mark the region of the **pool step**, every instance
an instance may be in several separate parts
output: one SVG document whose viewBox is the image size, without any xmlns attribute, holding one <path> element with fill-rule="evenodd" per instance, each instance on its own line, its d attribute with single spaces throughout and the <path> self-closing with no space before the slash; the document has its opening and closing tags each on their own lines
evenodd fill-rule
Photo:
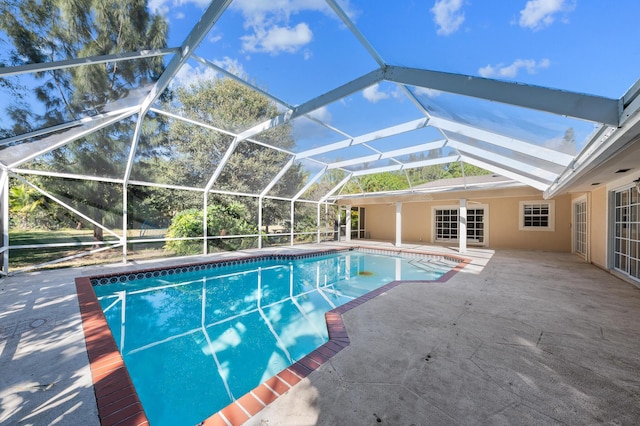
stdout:
<svg viewBox="0 0 640 426">
<path fill-rule="evenodd" d="M 409 264 L 424 270 L 428 272 L 440 272 L 449 270 L 456 265 L 456 263 L 449 261 L 441 259 L 413 259 L 409 261 Z"/>
</svg>

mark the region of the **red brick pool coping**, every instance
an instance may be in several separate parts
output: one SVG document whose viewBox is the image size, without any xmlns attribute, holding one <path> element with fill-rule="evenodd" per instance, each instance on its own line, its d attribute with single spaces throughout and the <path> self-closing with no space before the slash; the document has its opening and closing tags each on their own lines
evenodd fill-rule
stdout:
<svg viewBox="0 0 640 426">
<path fill-rule="evenodd" d="M 149 422 L 105 318 L 92 286 L 91 277 L 80 277 L 75 280 L 87 350 L 101 425 L 143 425 Z M 332 310 L 325 314 L 329 340 L 324 344 L 201 423 L 206 426 L 216 426 L 241 425 L 294 386 L 351 343 L 342 319 L 342 314 L 404 283 L 439 283 L 447 281 L 471 261 L 468 259 L 452 255 L 408 250 L 390 250 L 361 248 L 365 251 L 379 251 L 388 254 L 411 254 L 440 257 L 458 264 L 436 280 L 426 281 L 393 281 Z M 146 272 L 158 269 L 154 269 L 136 272 Z"/>
</svg>

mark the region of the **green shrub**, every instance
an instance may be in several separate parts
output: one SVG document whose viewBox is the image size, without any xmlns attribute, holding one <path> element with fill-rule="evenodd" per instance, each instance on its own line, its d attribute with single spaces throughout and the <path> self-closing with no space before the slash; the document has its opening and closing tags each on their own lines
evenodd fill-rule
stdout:
<svg viewBox="0 0 640 426">
<path fill-rule="evenodd" d="M 248 210 L 245 205 L 237 202 L 231 202 L 227 204 L 216 204 L 209 207 L 208 212 L 207 224 L 208 236 L 225 236 L 257 234 L 257 227 L 252 221 Z M 203 212 L 198 209 L 189 209 L 180 212 L 174 217 L 167 231 L 167 237 L 172 238 L 203 237 Z M 195 241 L 166 241 L 165 249 L 173 252 L 177 255 L 185 255 L 202 253 L 202 240 Z M 222 250 L 231 251 L 246 248 L 252 245 L 252 239 L 237 238 L 239 239 L 213 239 L 210 244 Z"/>
</svg>

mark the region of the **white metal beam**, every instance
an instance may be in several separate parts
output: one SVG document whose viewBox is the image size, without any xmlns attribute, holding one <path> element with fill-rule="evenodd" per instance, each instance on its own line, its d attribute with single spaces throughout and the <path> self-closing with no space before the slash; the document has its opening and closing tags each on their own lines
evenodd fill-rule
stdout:
<svg viewBox="0 0 640 426">
<path fill-rule="evenodd" d="M 605 127 L 600 130 L 578 156 L 572 166 L 565 169 L 558 178 L 545 192 L 545 198 L 550 198 L 567 190 L 573 182 L 598 167 L 622 149 L 637 136 L 640 123 L 640 114 L 625 122 L 621 128 Z"/>
<path fill-rule="evenodd" d="M 284 106 L 289 109 L 293 109 L 293 106 L 284 101 L 241 78 L 208 60 L 198 55 L 192 54 L 191 58 L 199 62 L 204 65 L 213 69 L 219 73 L 224 75 L 229 78 L 252 90 L 273 101 L 274 102 Z"/>
<path fill-rule="evenodd" d="M 98 227 L 115 237 L 120 242 L 122 241 L 122 237 L 103 225 L 99 223 L 83 213 L 69 205 L 53 195 L 41 188 L 35 185 L 18 175 L 13 174 L 12 176 L 16 178 L 25 184 L 31 187 L 52 200 L 64 207 L 68 210 Z"/>
<path fill-rule="evenodd" d="M 119 115 L 99 118 L 91 121 L 85 124 L 60 135 L 52 135 L 37 142 L 38 145 L 44 145 L 44 148 L 23 157 L 19 160 L 9 165 L 11 169 L 32 160 L 37 157 L 74 141 L 89 134 L 108 126 L 121 120 L 129 117 L 137 112 L 137 108 L 127 108 L 124 112 Z M 22 145 L 18 145 L 14 147 L 19 150 Z M 10 147 L 4 151 L 14 148 Z"/>
<path fill-rule="evenodd" d="M 216 181 L 220 175 L 226 164 L 234 152 L 240 142 L 236 137 L 231 143 L 228 148 L 220 162 L 205 187 L 205 192 L 208 192 L 213 186 Z"/>
<path fill-rule="evenodd" d="M 477 166 L 501 175 L 535 188 L 543 192 L 549 185 L 522 175 L 507 169 L 485 161 L 477 159 L 468 155 L 462 155 L 462 160 L 467 163 Z"/>
<path fill-rule="evenodd" d="M 557 173 L 544 169 L 540 167 L 536 167 L 524 162 L 512 159 L 505 156 L 481 149 L 470 144 L 459 141 L 450 138 L 447 145 L 455 149 L 462 154 L 469 154 L 493 163 L 497 163 L 502 164 L 507 167 L 514 170 L 519 170 L 529 175 L 539 177 L 541 182 L 551 183 L 557 177 Z"/>
<path fill-rule="evenodd" d="M 618 126 L 621 107 L 620 100 L 542 87 L 458 74 L 412 68 L 393 66 L 388 66 L 385 71 L 385 80 L 443 91 L 538 110 L 595 122 Z"/>
<path fill-rule="evenodd" d="M 414 154 L 415 153 L 428 151 L 441 148 L 445 146 L 446 141 L 442 140 L 441 141 L 431 142 L 423 144 L 380 153 L 332 163 L 328 164 L 328 168 L 331 169 L 346 167 L 352 165 L 366 163 L 383 159 L 387 159 L 399 156 Z M 413 164 L 408 162 L 403 163 L 397 162 L 400 164 Z"/>
<path fill-rule="evenodd" d="M 235 75 L 221 67 L 216 65 L 210 61 L 197 55 L 193 54 L 191 57 L 204 65 L 212 68 L 218 72 L 255 91 L 278 104 L 283 106 L 288 109 L 293 109 L 294 106 L 283 100 L 264 90 Z M 321 120 L 310 115 L 307 115 L 306 118 L 326 128 L 344 136 L 350 137 L 342 131 L 326 123 Z"/>
<path fill-rule="evenodd" d="M 146 58 L 171 54 L 178 52 L 179 48 L 162 48 L 164 49 L 141 50 L 141 51 L 117 54 L 94 56 L 83 58 L 55 61 L 43 63 L 37 63 L 18 66 L 0 68 L 0 77 L 5 77 L 28 73 L 42 72 L 46 71 L 70 68 L 74 67 L 107 63 Z"/>
<path fill-rule="evenodd" d="M 316 148 L 310 149 L 296 154 L 296 159 L 301 159 L 345 148 L 351 146 L 373 141 L 395 135 L 419 129 L 425 127 L 428 123 L 428 118 L 422 118 L 415 120 L 389 127 L 362 135 Z"/>
<path fill-rule="evenodd" d="M 372 174 L 403 170 L 416 168 L 434 165 L 443 164 L 459 161 L 460 156 L 456 155 L 454 156 L 450 156 L 419 161 L 400 165 L 395 165 L 387 166 L 364 170 L 360 170 L 352 173 L 354 177 Z"/>
<path fill-rule="evenodd" d="M 287 111 L 271 119 L 257 125 L 239 134 L 238 137 L 240 141 L 244 140 L 265 131 L 288 122 L 295 118 L 309 113 L 358 91 L 377 83 L 382 80 L 383 75 L 383 71 L 379 69 L 362 76 L 354 80 L 315 98 L 301 105 Z"/>
<path fill-rule="evenodd" d="M 70 173 L 55 172 L 47 170 L 29 169 L 18 168 L 14 168 L 10 171 L 23 175 L 34 175 L 54 177 L 66 179 L 72 179 L 92 181 L 102 182 L 109 183 L 122 184 L 124 179 L 120 178 L 113 178 Z"/>
<path fill-rule="evenodd" d="M 160 109 L 154 108 L 150 108 L 150 111 L 170 117 L 174 119 L 182 121 L 198 126 L 224 134 L 237 138 L 237 134 L 199 121 L 191 119 L 169 112 Z M 278 151 L 285 153 L 292 156 L 295 155 L 294 153 L 285 149 L 252 139 L 246 139 L 246 141 Z"/>
<path fill-rule="evenodd" d="M 322 170 L 315 175 L 304 185 L 302 189 L 298 191 L 298 193 L 294 195 L 295 196 L 291 199 L 294 201 L 298 200 L 312 185 L 324 175 L 328 168 L 326 165 Z"/>
<path fill-rule="evenodd" d="M 164 71 L 155 84 L 146 98 L 141 105 L 141 115 L 145 115 L 151 106 L 168 86 L 183 65 L 205 37 L 232 1 L 233 0 L 212 0 L 208 7 L 186 38 L 180 49 L 180 54 L 175 55 L 169 63 Z"/>
<path fill-rule="evenodd" d="M 260 198 L 264 196 L 269 192 L 291 167 L 294 164 L 295 160 L 294 158 L 291 158 L 281 169 L 278 173 L 264 189 L 260 194 Z"/>
<path fill-rule="evenodd" d="M 513 138 L 509 137 L 443 118 L 432 117 L 429 123 L 433 126 L 451 132 L 474 139 L 480 140 L 487 143 L 505 148 L 553 163 L 565 166 L 569 165 L 573 160 L 573 156 L 548 148 Z"/>
<path fill-rule="evenodd" d="M 364 35 L 362 34 L 353 22 L 335 0 L 325 0 L 328 4 L 338 16 L 342 21 L 358 40 L 362 45 L 369 53 L 382 69 L 386 66 L 386 63 Z"/>
<path fill-rule="evenodd" d="M 127 110 L 133 110 L 138 108 L 136 107 L 131 107 L 108 112 L 98 115 L 91 116 L 49 127 L 36 130 L 0 140 L 0 146 L 8 145 L 25 140 L 42 136 L 59 131 L 89 123 L 98 119 L 117 115 L 122 113 Z"/>
<path fill-rule="evenodd" d="M 352 175 L 353 174 L 349 174 L 346 176 L 323 197 L 319 200 L 319 203 L 325 202 L 329 197 L 343 186 L 351 179 Z"/>
</svg>

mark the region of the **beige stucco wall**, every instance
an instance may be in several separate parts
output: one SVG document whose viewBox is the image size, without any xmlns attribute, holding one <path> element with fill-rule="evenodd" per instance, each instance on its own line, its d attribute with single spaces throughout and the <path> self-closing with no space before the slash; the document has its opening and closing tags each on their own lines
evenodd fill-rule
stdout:
<svg viewBox="0 0 640 426">
<path fill-rule="evenodd" d="M 607 263 L 607 188 L 603 187 L 590 193 L 588 216 L 589 225 L 588 230 L 589 234 L 588 239 L 590 247 L 590 258 L 591 262 L 600 267 L 606 269 Z"/>
<path fill-rule="evenodd" d="M 519 230 L 519 206 L 521 201 L 543 200 L 541 192 L 530 188 L 512 188 L 490 191 L 468 191 L 464 192 L 416 195 L 405 197 L 391 197 L 364 199 L 342 203 L 366 208 L 366 230 L 372 239 L 395 242 L 395 203 L 402 200 L 402 241 L 408 243 L 417 242 L 430 243 L 434 242 L 432 217 L 434 207 L 451 206 L 458 206 L 460 198 L 468 199 L 468 208 L 473 208 L 476 203 L 488 206 L 488 247 L 555 251 L 564 252 L 571 252 L 571 195 L 565 195 L 555 198 L 555 231 L 537 231 Z"/>
<path fill-rule="evenodd" d="M 369 233 L 371 239 L 383 241 L 391 241 L 395 242 L 395 204 L 385 204 L 367 205 L 366 210 L 365 231 Z"/>
<path fill-rule="evenodd" d="M 571 200 L 572 205 L 577 201 L 586 199 L 587 205 L 587 252 L 588 250 L 587 260 L 592 263 L 606 270 L 607 257 L 607 187 L 598 188 L 600 189 L 585 193 L 571 193 Z M 572 233 L 571 238 L 574 238 Z"/>
</svg>

